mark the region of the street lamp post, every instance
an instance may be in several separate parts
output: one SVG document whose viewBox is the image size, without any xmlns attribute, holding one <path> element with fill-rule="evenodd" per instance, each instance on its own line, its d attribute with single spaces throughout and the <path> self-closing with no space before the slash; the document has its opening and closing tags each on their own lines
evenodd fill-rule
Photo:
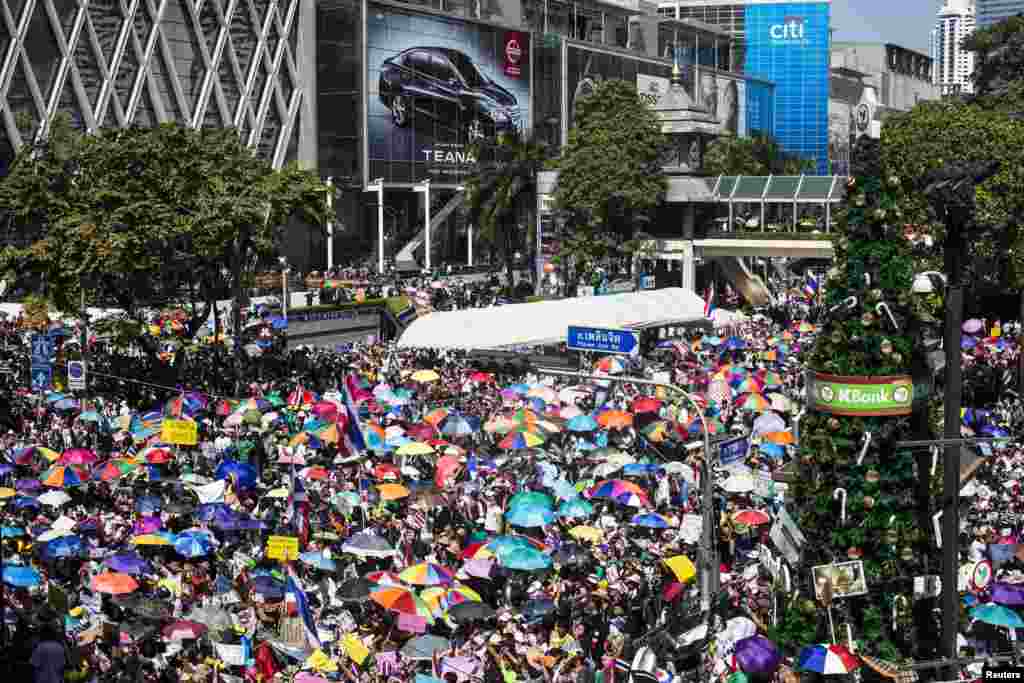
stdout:
<svg viewBox="0 0 1024 683">
<path fill-rule="evenodd" d="M 329 176 L 326 180 L 326 185 L 328 190 L 327 195 L 328 221 L 327 219 L 327 242 L 326 269 L 329 273 L 333 268 L 334 250 L 334 186 L 333 177 Z"/>
<path fill-rule="evenodd" d="M 281 301 L 282 317 L 286 323 L 288 319 L 288 274 L 290 270 L 288 266 L 287 257 L 281 256 L 279 259 L 282 274 L 281 287 L 282 294 Z"/>
<path fill-rule="evenodd" d="M 377 211 L 378 233 L 378 273 L 382 275 L 385 271 L 384 234 L 384 178 L 377 178 L 365 188 L 367 192 L 377 192 Z"/>
<path fill-rule="evenodd" d="M 431 271 L 431 199 L 430 184 L 431 180 L 429 178 L 422 181 L 419 185 L 415 185 L 413 189 L 415 192 L 424 194 L 425 216 L 424 237 L 425 268 L 428 272 Z"/>
</svg>

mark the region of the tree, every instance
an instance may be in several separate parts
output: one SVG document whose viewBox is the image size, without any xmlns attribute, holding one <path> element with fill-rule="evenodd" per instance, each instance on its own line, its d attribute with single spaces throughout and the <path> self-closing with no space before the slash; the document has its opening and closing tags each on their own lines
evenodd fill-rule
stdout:
<svg viewBox="0 0 1024 683">
<path fill-rule="evenodd" d="M 799 452 L 802 467 L 791 498 L 798 507 L 799 527 L 808 535 L 803 562 L 804 567 L 841 562 L 862 556 L 868 595 L 844 600 L 838 605 L 805 603 L 783 613 L 778 633 L 787 640 L 779 644 L 791 651 L 822 640 L 815 631 L 818 624 L 851 622 L 863 653 L 894 660 L 909 653 L 900 633 L 888 628 L 893 596 L 904 591 L 898 587 L 900 578 L 929 573 L 927 536 L 914 509 L 914 457 L 908 452 L 895 451 L 894 442 L 908 435 L 912 427 L 908 417 L 839 415 L 820 408 L 812 408 L 801 422 Z M 855 149 L 854 174 L 839 212 L 833 242 L 836 254 L 825 289 L 828 313 L 807 360 L 811 369 L 835 375 L 910 375 L 922 352 L 915 313 L 917 305 L 910 290 L 915 271 L 911 242 L 904 238 L 903 220 L 898 209 L 904 191 L 898 177 L 883 164 L 878 141 L 862 138 Z M 842 524 L 833 491 L 842 487 L 847 520 Z M 861 459 L 866 434 L 871 434 L 868 446 Z"/>
<path fill-rule="evenodd" d="M 466 193 L 467 219 L 471 225 L 479 226 L 479 236 L 493 245 L 502 244 L 504 249 L 507 278 L 510 288 L 514 280 L 514 242 L 516 235 L 515 215 L 524 198 L 531 198 L 536 188 L 537 175 L 548 155 L 548 146 L 517 134 L 503 134 L 489 150 L 484 161 L 484 156 L 478 152 L 475 156 L 480 160 L 465 183 Z"/>
<path fill-rule="evenodd" d="M 971 257 L 967 260 L 970 280 L 995 286 L 1020 286 L 1024 281 L 1024 234 L 1017 225 L 1024 214 L 1024 122 L 1010 118 L 1004 112 L 983 108 L 976 103 L 950 101 L 921 103 L 909 112 L 890 115 L 884 124 L 882 153 L 886 170 L 898 179 L 903 189 L 896 207 L 898 219 L 908 224 L 923 225 L 931 223 L 928 205 L 924 195 L 924 179 L 931 172 L 951 163 L 972 163 L 993 160 L 1001 162 L 999 172 L 977 188 L 977 216 L 979 237 L 970 243 Z M 937 263 L 942 263 L 940 252 L 935 255 Z M 941 235 L 936 234 L 936 243 L 942 243 Z"/>
<path fill-rule="evenodd" d="M 82 299 L 116 305 L 141 324 L 144 308 L 182 300 L 192 304 L 192 317 L 185 325 L 188 336 L 196 334 L 209 315 L 216 293 L 223 290 L 222 270 L 230 272 L 236 299 L 240 299 L 243 267 L 258 257 L 270 255 L 280 240 L 279 226 L 297 212 L 319 225 L 326 211 L 326 191 L 316 176 L 292 166 L 277 172 L 240 142 L 237 132 L 229 129 L 190 129 L 175 125 L 163 125 L 156 128 L 108 129 L 93 135 L 52 136 L 20 153 L 0 185 L 0 206 L 5 206 L 25 245 L 7 247 L 0 255 L 0 268 L 22 275 L 37 274 L 45 284 L 45 295 L 62 312 L 78 311 Z"/>
<path fill-rule="evenodd" d="M 814 165 L 812 161 L 784 152 L 779 144 L 773 137 L 758 133 L 749 138 L 727 136 L 719 137 L 708 146 L 704 161 L 704 172 L 713 176 L 724 175 L 737 176 L 798 175 L 814 172 Z"/>
<path fill-rule="evenodd" d="M 636 227 L 663 199 L 667 185 L 660 161 L 666 143 L 658 116 L 638 96 L 634 85 L 623 80 L 607 80 L 598 84 L 591 95 L 577 100 L 575 123 L 557 166 L 559 174 L 555 197 L 556 206 L 567 215 L 567 236 L 557 257 L 559 262 L 574 262 L 577 274 L 599 260 L 627 254 L 629 242 L 636 237 Z"/>
<path fill-rule="evenodd" d="M 974 102 L 985 108 L 1008 112 L 1024 112 L 1024 16 L 1018 15 L 974 32 L 964 39 L 963 48 L 975 53 L 975 70 L 972 76 L 975 91 Z"/>
</svg>

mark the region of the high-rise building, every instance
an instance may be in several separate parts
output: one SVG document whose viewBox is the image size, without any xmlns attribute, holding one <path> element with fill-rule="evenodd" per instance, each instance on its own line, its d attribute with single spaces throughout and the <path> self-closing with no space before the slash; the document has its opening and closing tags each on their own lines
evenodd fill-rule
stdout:
<svg viewBox="0 0 1024 683">
<path fill-rule="evenodd" d="M 984 28 L 1016 15 L 1024 14 L 1024 0 L 976 0 L 977 8 L 976 16 L 978 28 Z"/>
<path fill-rule="evenodd" d="M 826 174 L 828 166 L 828 108 L 830 81 L 830 0 L 811 2 L 781 2 L 777 0 L 673 0 L 659 3 L 659 13 L 670 18 L 703 22 L 726 29 L 736 41 L 737 63 L 742 64 L 745 75 L 775 82 L 775 113 L 773 133 L 785 150 L 814 161 L 819 173 Z"/>
<path fill-rule="evenodd" d="M 974 0 L 945 0 L 945 4 L 939 11 L 935 27 L 932 32 L 933 82 L 938 85 L 942 94 L 947 95 L 974 91 L 971 76 L 974 70 L 975 58 L 974 53 L 963 49 L 961 42 L 975 30 L 976 9 Z"/>
</svg>

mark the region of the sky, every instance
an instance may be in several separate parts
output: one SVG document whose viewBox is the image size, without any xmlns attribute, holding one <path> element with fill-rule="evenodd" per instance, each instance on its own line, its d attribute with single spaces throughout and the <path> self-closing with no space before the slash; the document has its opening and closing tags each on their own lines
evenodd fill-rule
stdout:
<svg viewBox="0 0 1024 683">
<path fill-rule="evenodd" d="M 930 31 L 934 24 L 939 6 L 938 0 L 832 0 L 832 26 L 835 30 L 833 40 L 840 41 L 887 42 L 929 54 Z"/>
</svg>

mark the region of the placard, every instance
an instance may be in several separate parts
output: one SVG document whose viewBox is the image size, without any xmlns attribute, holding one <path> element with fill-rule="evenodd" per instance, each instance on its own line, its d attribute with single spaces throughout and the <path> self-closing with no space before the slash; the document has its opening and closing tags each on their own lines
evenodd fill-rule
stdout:
<svg viewBox="0 0 1024 683">
<path fill-rule="evenodd" d="M 266 557 L 270 559 L 275 559 L 283 561 L 289 561 L 298 559 L 299 553 L 299 545 L 297 537 L 287 536 L 270 536 L 267 541 L 266 552 Z"/>
<path fill-rule="evenodd" d="M 703 520 L 701 515 L 697 514 L 683 514 L 679 532 L 684 542 L 690 544 L 696 543 L 700 540 L 703 528 Z"/>
<path fill-rule="evenodd" d="M 722 465 L 727 465 L 744 460 L 749 450 L 749 438 L 744 436 L 719 443 L 719 460 Z"/>
<path fill-rule="evenodd" d="M 197 445 L 198 441 L 198 427 L 197 423 L 191 420 L 175 419 L 164 419 L 162 424 L 161 439 L 164 442 L 179 445 Z"/>
<path fill-rule="evenodd" d="M 220 643 L 213 643 L 218 658 L 226 664 L 230 666 L 245 666 L 246 662 L 245 649 L 243 645 L 236 645 Z"/>
<path fill-rule="evenodd" d="M 812 567 L 812 576 L 816 598 L 821 601 L 823 597 L 821 590 L 823 579 L 827 579 L 832 589 L 832 595 L 835 599 L 844 598 L 867 594 L 868 591 L 862 561 L 858 560 L 847 562 Z"/>
</svg>

